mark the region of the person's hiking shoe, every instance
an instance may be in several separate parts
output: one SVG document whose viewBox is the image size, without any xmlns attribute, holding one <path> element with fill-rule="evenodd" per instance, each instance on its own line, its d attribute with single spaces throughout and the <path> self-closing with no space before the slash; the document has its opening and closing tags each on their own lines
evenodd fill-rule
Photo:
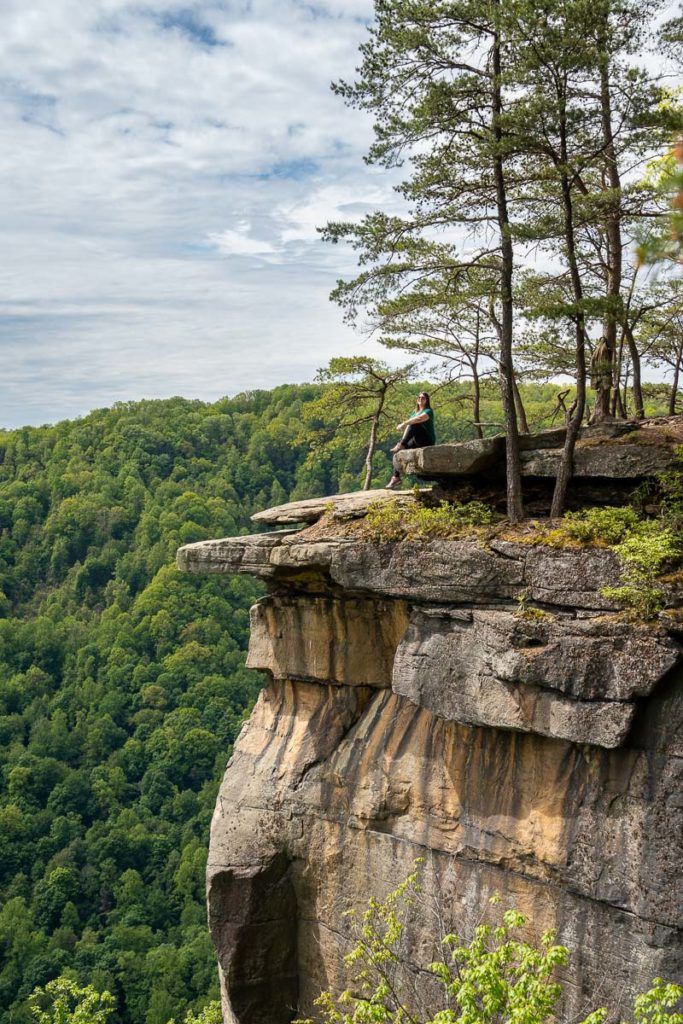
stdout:
<svg viewBox="0 0 683 1024">
<path fill-rule="evenodd" d="M 401 483 L 401 478 L 394 475 L 390 480 L 385 489 L 393 490 L 399 488 Z"/>
</svg>

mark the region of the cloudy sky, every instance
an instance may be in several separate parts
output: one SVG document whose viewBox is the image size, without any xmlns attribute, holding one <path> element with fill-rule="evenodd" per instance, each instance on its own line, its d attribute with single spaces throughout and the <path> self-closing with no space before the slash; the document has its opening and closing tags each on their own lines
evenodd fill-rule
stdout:
<svg viewBox="0 0 683 1024">
<path fill-rule="evenodd" d="M 391 193 L 386 173 L 361 161 L 370 139 L 370 123 L 329 92 L 330 80 L 352 75 L 372 7 L 371 0 L 188 0 L 5 0 L 0 48 L 0 143 L 3 263 L 0 296 L 0 426 L 50 422 L 119 400 L 180 394 L 209 400 L 246 389 L 308 379 L 334 354 L 368 351 L 368 344 L 345 327 L 327 296 L 337 277 L 353 270 L 351 254 L 321 242 L 315 230 L 329 218 L 349 217 L 382 203 Z"/>
</svg>

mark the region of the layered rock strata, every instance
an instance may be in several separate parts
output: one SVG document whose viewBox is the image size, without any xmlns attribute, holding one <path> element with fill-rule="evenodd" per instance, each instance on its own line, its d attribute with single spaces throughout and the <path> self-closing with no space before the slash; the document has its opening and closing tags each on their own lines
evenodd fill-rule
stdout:
<svg viewBox="0 0 683 1024">
<path fill-rule="evenodd" d="M 319 527 L 190 544 L 179 551 L 178 566 L 189 572 L 250 573 L 266 580 L 269 594 L 253 608 L 249 665 L 267 673 L 267 683 L 236 744 L 221 787 L 212 825 L 207 878 L 210 927 L 218 954 L 226 1024 L 283 1024 L 308 1011 L 321 988 L 347 985 L 343 956 L 349 936 L 343 911 L 389 891 L 410 872 L 415 857 L 425 857 L 424 899 L 439 904 L 444 924 L 466 935 L 495 891 L 528 915 L 535 935 L 552 926 L 575 953 L 565 979 L 565 1012 L 580 1013 L 588 1003 L 609 1003 L 617 1012 L 656 975 L 675 976 L 680 967 L 680 734 L 683 649 L 676 628 L 625 623 L 601 590 L 619 579 L 615 556 L 607 549 L 560 550 L 506 541 L 458 540 L 372 544 L 355 535 L 333 536 Z M 432 916 L 417 908 L 409 930 L 417 956 L 428 960 L 439 935 Z"/>
</svg>

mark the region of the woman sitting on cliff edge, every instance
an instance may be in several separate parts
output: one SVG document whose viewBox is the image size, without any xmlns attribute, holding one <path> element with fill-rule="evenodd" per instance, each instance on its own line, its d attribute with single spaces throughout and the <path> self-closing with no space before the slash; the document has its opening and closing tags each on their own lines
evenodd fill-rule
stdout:
<svg viewBox="0 0 683 1024">
<path fill-rule="evenodd" d="M 402 450 L 418 448 L 435 445 L 434 413 L 430 406 L 429 394 L 422 392 L 417 396 L 416 409 L 407 421 L 399 424 L 397 429 L 404 432 L 399 442 L 389 450 L 394 454 Z M 388 490 L 398 488 L 401 482 L 401 475 L 394 457 L 393 462 L 393 474 L 387 486 Z"/>
</svg>

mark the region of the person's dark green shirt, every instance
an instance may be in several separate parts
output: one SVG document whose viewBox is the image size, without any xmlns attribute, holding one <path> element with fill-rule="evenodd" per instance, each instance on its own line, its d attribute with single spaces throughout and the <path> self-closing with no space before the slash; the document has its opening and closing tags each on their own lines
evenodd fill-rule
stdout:
<svg viewBox="0 0 683 1024">
<path fill-rule="evenodd" d="M 428 407 L 416 412 L 411 416 L 411 420 L 416 416 L 424 414 L 428 415 L 428 420 L 420 424 L 425 430 L 432 444 L 436 444 L 434 417 L 434 411 Z"/>
</svg>

